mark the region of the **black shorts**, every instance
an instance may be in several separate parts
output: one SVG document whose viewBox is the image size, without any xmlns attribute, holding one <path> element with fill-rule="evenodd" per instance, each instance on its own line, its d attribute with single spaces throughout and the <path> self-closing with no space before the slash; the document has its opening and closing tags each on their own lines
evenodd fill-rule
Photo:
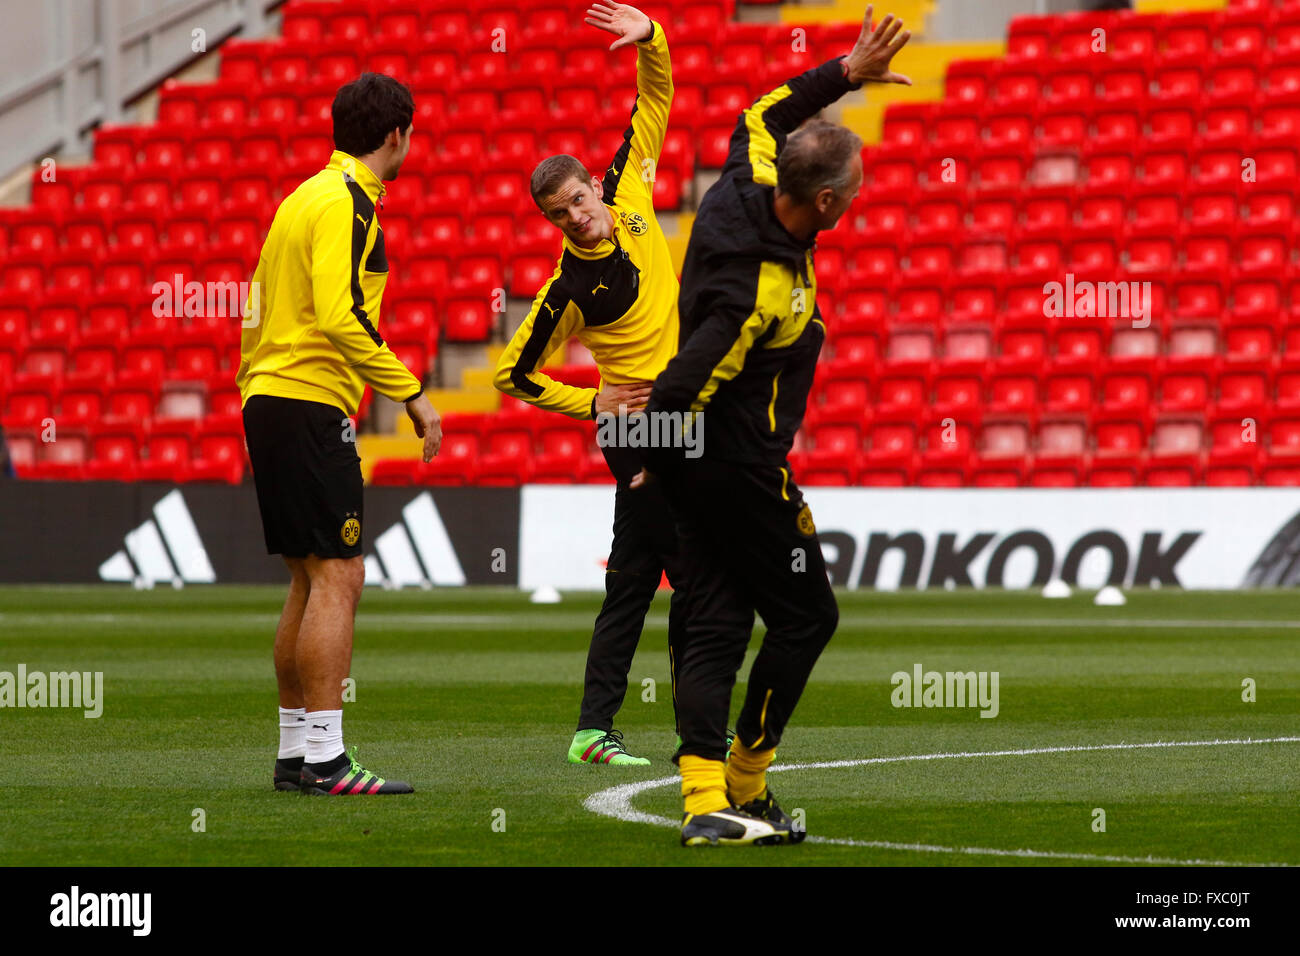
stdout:
<svg viewBox="0 0 1300 956">
<path fill-rule="evenodd" d="M 351 558 L 362 554 L 363 484 L 359 458 L 348 418 L 340 408 L 323 403 L 261 395 L 251 397 L 243 407 L 244 427 L 259 503 L 268 553 L 292 557 Z"/>
</svg>

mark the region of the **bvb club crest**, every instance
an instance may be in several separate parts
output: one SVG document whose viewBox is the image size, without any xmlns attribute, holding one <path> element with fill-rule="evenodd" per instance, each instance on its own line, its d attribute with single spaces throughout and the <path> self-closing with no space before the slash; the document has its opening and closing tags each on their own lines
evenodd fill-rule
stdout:
<svg viewBox="0 0 1300 956">
<path fill-rule="evenodd" d="M 644 234 L 648 228 L 646 221 L 639 213 L 632 213 L 627 215 L 625 220 L 628 230 L 634 235 L 640 236 Z"/>
<path fill-rule="evenodd" d="M 801 534 L 809 537 L 813 536 L 816 532 L 815 524 L 811 515 L 810 507 L 804 502 L 797 516 L 797 526 L 798 530 Z"/>
<path fill-rule="evenodd" d="M 361 534 L 361 527 L 360 523 L 356 517 L 348 517 L 342 526 L 340 534 L 344 543 L 350 547 L 355 545 L 359 539 Z"/>
</svg>

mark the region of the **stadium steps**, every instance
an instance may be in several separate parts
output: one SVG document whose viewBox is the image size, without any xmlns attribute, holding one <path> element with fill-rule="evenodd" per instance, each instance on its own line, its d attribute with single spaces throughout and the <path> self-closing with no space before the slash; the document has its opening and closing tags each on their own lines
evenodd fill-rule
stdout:
<svg viewBox="0 0 1300 956">
<path fill-rule="evenodd" d="M 694 211 L 678 213 L 674 215 L 659 217 L 661 225 L 664 229 L 675 272 L 680 276 L 684 262 L 684 258 L 695 216 Z M 669 232 L 670 225 L 675 227 L 673 232 Z"/>
<path fill-rule="evenodd" d="M 880 143 L 884 115 L 890 104 L 942 100 L 944 96 L 944 79 L 949 65 L 953 60 L 1003 57 L 1006 50 L 1005 40 L 981 42 L 929 43 L 914 38 L 895 60 L 895 70 L 912 79 L 914 85 L 910 87 L 897 85 L 874 85 L 859 97 L 867 101 L 841 106 L 840 121 L 862 137 L 867 144 Z"/>
<path fill-rule="evenodd" d="M 936 45 L 923 42 L 928 18 L 935 5 L 934 0 L 895 0 L 876 4 L 875 18 L 891 14 L 901 19 L 912 35 L 909 45 L 895 61 L 894 69 L 913 79 L 914 86 L 874 86 L 858 97 L 870 101 L 862 104 L 842 105 L 830 108 L 832 116 L 862 136 L 866 143 L 878 143 L 885 108 L 892 103 L 937 100 L 943 98 L 943 79 L 949 60 L 966 56 L 998 56 L 1005 50 L 1005 43 Z M 780 21 L 794 25 L 801 23 L 856 22 L 862 15 L 863 5 L 855 0 L 837 0 L 827 5 L 783 4 L 779 10 Z"/>
<path fill-rule="evenodd" d="M 779 21 L 794 24 L 804 23 L 858 22 L 863 15 L 865 4 L 856 0 L 836 0 L 832 3 L 822 4 L 789 3 L 781 5 L 779 11 Z M 875 17 L 882 17 L 891 13 L 903 20 L 916 36 L 935 4 L 934 0 L 875 0 Z"/>
<path fill-rule="evenodd" d="M 1142 14 L 1175 13 L 1222 10 L 1229 6 L 1228 0 L 1138 0 L 1135 4 L 1135 12 Z"/>
<path fill-rule="evenodd" d="M 379 459 L 419 459 L 421 455 L 421 443 L 415 436 L 409 421 L 404 416 L 396 434 L 358 434 L 357 439 L 357 447 L 360 458 L 363 481 L 369 484 L 375 464 Z M 435 407 L 443 410 L 435 401 Z"/>
<path fill-rule="evenodd" d="M 461 387 L 428 389 L 426 393 L 439 415 L 458 414 L 490 414 L 501 410 L 502 396 L 491 384 L 496 361 L 503 349 L 500 345 L 483 346 L 486 360 L 483 365 L 463 369 Z M 375 463 L 380 460 L 418 460 L 423 452 L 420 442 L 415 439 L 407 417 L 399 412 L 393 419 L 394 426 L 392 431 L 381 433 L 365 433 L 358 435 L 358 452 L 361 457 L 363 480 L 369 483 Z"/>
<path fill-rule="evenodd" d="M 501 404 L 501 394 L 493 387 L 492 378 L 496 363 L 504 350 L 504 345 L 493 343 L 474 348 L 481 356 L 479 361 L 462 365 L 459 371 L 460 385 L 428 390 L 429 398 L 440 412 L 490 412 L 498 410 Z"/>
</svg>

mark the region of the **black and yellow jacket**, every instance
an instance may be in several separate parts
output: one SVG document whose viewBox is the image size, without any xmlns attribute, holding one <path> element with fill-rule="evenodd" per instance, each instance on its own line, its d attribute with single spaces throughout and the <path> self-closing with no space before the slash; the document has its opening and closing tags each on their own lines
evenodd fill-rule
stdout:
<svg viewBox="0 0 1300 956">
<path fill-rule="evenodd" d="M 612 237 L 587 250 L 566 239 L 554 273 L 537 294 L 528 314 L 497 363 L 493 384 L 504 393 L 576 419 L 591 419 L 597 389 L 569 386 L 538 371 L 574 335 L 592 353 L 603 381 L 618 384 L 655 380 L 678 348 L 678 282 L 667 244 L 653 210 L 653 175 L 664 141 L 673 94 L 669 51 L 661 25 L 652 21 L 652 37 L 637 44 L 637 96 L 623 141 L 604 177 L 602 199 L 613 217 Z"/>
<path fill-rule="evenodd" d="M 391 351 L 378 332 L 378 315 L 389 269 L 375 206 L 385 189 L 380 179 L 364 164 L 344 152 L 334 151 L 326 168 L 307 180 L 280 203 L 260 254 L 241 335 L 241 363 L 236 379 L 244 403 L 253 395 L 268 395 L 331 404 L 355 416 L 366 383 L 393 401 L 404 402 L 422 393 L 422 384 Z"/>
<path fill-rule="evenodd" d="M 721 179 L 705 195 L 695 220 L 684 263 L 679 302 L 681 350 L 655 382 L 648 411 L 704 412 L 704 458 L 783 466 L 802 420 L 825 330 L 817 307 L 813 256 L 816 237 L 801 241 L 786 232 L 773 209 L 777 156 L 787 136 L 805 120 L 856 87 L 844 78 L 838 58 L 797 76 L 759 99 L 739 117 Z M 652 471 L 671 466 L 682 451 L 656 449 L 646 457 Z"/>
</svg>

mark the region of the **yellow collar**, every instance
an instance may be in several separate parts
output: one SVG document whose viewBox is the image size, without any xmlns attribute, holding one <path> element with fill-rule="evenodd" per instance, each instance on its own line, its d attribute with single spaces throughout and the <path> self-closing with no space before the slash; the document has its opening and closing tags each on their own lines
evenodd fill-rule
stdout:
<svg viewBox="0 0 1300 956">
<path fill-rule="evenodd" d="M 610 239 L 602 239 L 595 247 L 589 248 L 580 247 L 569 238 L 567 234 L 563 237 L 564 248 L 580 258 L 594 260 L 606 258 L 616 250 L 617 244 L 613 241 L 613 237 L 617 236 L 622 226 L 621 219 L 614 207 L 604 204 L 610 214 L 613 225 Z"/>
<path fill-rule="evenodd" d="M 339 150 L 333 150 L 327 168 L 342 171 L 353 178 L 363 189 L 372 202 L 377 202 L 379 198 L 386 193 L 386 189 L 382 181 L 365 163 L 361 162 L 351 155 Z"/>
</svg>

